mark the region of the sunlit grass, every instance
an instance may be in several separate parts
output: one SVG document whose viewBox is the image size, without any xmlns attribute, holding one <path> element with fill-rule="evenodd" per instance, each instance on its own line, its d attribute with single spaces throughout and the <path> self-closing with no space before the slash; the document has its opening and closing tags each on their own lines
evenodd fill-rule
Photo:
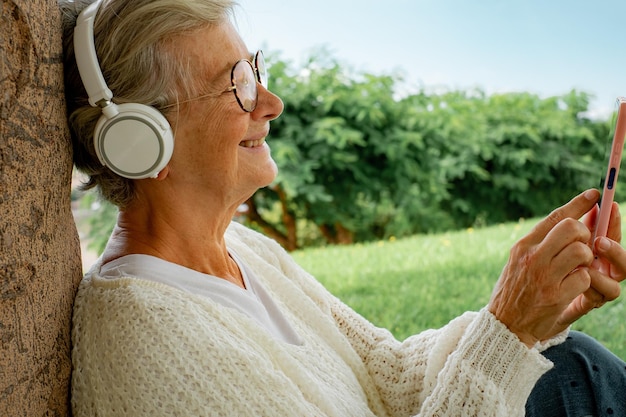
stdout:
<svg viewBox="0 0 626 417">
<path fill-rule="evenodd" d="M 508 257 L 510 247 L 533 227 L 536 219 L 485 228 L 383 241 L 360 245 L 309 249 L 298 251 L 292 254 L 301 265 L 315 276 L 333 293 L 376 325 L 388 328 L 397 338 L 401 339 L 425 329 L 441 327 L 455 317 L 469 310 L 478 310 L 487 304 L 493 288 Z M 620 357 L 626 359 L 626 316 L 624 296 L 614 302 L 594 311 L 575 324 L 574 329 L 582 330 L 596 338 Z"/>
</svg>

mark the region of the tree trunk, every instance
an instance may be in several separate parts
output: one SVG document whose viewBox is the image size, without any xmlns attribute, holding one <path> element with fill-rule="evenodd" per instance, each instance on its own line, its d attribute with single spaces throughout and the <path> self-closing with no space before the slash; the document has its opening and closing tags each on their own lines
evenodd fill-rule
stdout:
<svg viewBox="0 0 626 417">
<path fill-rule="evenodd" d="M 70 338 L 70 323 L 72 302 L 81 274 L 80 250 L 78 238 L 70 207 L 71 177 L 71 146 L 66 126 L 63 92 L 61 31 L 60 14 L 55 0 L 0 0 L 0 315 L 0 416 L 69 416 Z"/>
<path fill-rule="evenodd" d="M 296 219 L 294 215 L 290 212 L 288 205 L 288 198 L 286 193 L 283 188 L 278 185 L 274 187 L 274 189 L 278 196 L 281 204 L 282 221 L 287 233 L 286 234 L 288 244 L 287 245 L 286 249 L 290 251 L 294 251 L 298 249 L 297 236 L 297 230 Z"/>
<path fill-rule="evenodd" d="M 335 223 L 332 227 L 326 224 L 319 225 L 319 228 L 327 243 L 341 245 L 349 245 L 354 243 L 354 233 L 339 223 Z"/>
</svg>

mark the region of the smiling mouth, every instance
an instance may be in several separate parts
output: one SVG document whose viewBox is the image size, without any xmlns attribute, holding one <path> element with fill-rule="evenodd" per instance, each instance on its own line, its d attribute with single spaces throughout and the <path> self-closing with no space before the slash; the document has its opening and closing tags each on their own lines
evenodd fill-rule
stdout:
<svg viewBox="0 0 626 417">
<path fill-rule="evenodd" d="M 241 142 L 240 142 L 239 146 L 245 147 L 248 148 L 252 148 L 259 147 L 263 145 L 265 141 L 265 137 L 257 140 L 245 140 Z"/>
</svg>

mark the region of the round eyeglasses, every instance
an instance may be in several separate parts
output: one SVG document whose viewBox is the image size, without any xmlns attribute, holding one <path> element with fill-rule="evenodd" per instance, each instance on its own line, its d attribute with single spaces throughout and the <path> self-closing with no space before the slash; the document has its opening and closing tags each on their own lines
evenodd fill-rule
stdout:
<svg viewBox="0 0 626 417">
<path fill-rule="evenodd" d="M 231 73 L 231 86 L 222 93 L 233 91 L 239 105 L 243 111 L 248 112 L 254 111 L 258 102 L 258 93 L 257 82 L 266 88 L 268 87 L 268 76 L 264 56 L 262 50 L 258 50 L 254 55 L 251 61 L 247 59 L 242 59 L 236 62 L 232 68 Z M 215 97 L 215 94 L 207 94 L 193 98 L 160 107 L 162 109 L 169 108 L 181 104 L 210 97 Z"/>
<path fill-rule="evenodd" d="M 268 87 L 268 78 L 263 52 L 259 49 L 255 54 L 252 62 L 246 59 L 236 62 L 231 71 L 231 87 L 226 91 L 233 91 L 240 106 L 245 112 L 251 112 L 255 110 L 258 100 L 258 93 L 257 82 L 266 88 Z"/>
</svg>

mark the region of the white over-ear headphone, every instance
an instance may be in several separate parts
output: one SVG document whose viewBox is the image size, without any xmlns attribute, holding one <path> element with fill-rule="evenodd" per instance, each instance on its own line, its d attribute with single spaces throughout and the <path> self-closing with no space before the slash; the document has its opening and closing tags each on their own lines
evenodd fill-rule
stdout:
<svg viewBox="0 0 626 417">
<path fill-rule="evenodd" d="M 122 177 L 133 179 L 156 177 L 169 161 L 173 152 L 174 142 L 172 131 L 167 119 L 155 108 L 143 104 L 133 103 L 116 104 L 111 101 L 113 94 L 106 84 L 100 68 L 94 42 L 94 20 L 102 0 L 97 0 L 80 13 L 74 32 L 74 46 L 77 65 L 81 78 L 89 97 L 90 106 L 101 108 L 103 114 L 97 122 L 94 133 L 94 146 L 100 162 Z"/>
</svg>

